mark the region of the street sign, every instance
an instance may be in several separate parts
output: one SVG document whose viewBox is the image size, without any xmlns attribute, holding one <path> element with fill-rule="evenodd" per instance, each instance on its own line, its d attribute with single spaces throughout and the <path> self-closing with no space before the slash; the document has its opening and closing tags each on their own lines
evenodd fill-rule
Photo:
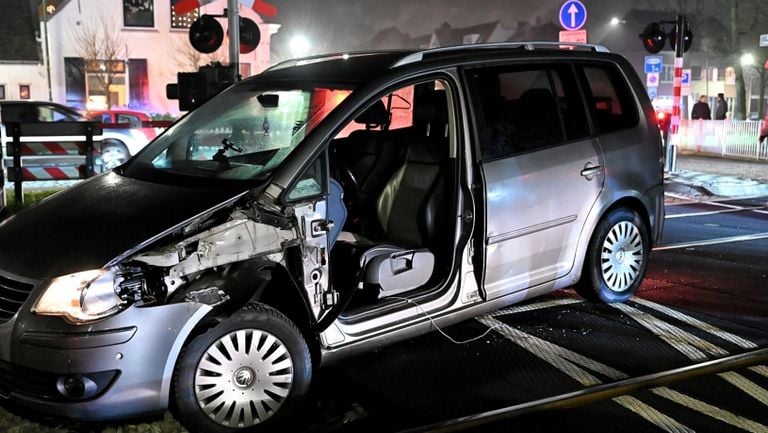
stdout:
<svg viewBox="0 0 768 433">
<path fill-rule="evenodd" d="M 644 73 L 659 73 L 662 71 L 663 61 L 663 56 L 645 56 L 644 69 Z"/>
<path fill-rule="evenodd" d="M 655 73 L 651 73 L 647 74 L 646 85 L 646 87 L 650 88 L 653 87 L 658 87 L 659 83 L 659 73 L 653 72 Z"/>
<path fill-rule="evenodd" d="M 572 31 L 559 31 L 559 42 L 564 43 L 587 43 L 587 29 Z"/>
<path fill-rule="evenodd" d="M 768 47 L 768 34 L 764 34 L 760 36 L 759 45 L 761 47 Z"/>
<path fill-rule="evenodd" d="M 572 31 L 580 29 L 586 23 L 587 17 L 587 12 L 586 8 L 582 2 L 578 0 L 570 0 L 563 3 L 559 13 L 559 18 L 561 26 L 566 30 Z"/>
<path fill-rule="evenodd" d="M 684 87 L 690 87 L 691 79 L 691 69 L 684 69 L 682 70 L 681 81 L 681 86 Z"/>
<path fill-rule="evenodd" d="M 648 87 L 647 90 L 648 95 L 651 100 L 653 100 L 657 98 L 658 94 L 658 88 L 656 87 Z"/>
</svg>

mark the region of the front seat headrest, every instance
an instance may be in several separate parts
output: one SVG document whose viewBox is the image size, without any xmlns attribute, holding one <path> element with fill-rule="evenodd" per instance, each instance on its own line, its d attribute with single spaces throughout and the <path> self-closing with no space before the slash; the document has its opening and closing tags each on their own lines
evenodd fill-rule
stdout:
<svg viewBox="0 0 768 433">
<path fill-rule="evenodd" d="M 362 124 L 369 126 L 388 126 L 390 122 L 390 114 L 382 100 L 378 100 L 354 119 L 355 123 Z"/>
</svg>

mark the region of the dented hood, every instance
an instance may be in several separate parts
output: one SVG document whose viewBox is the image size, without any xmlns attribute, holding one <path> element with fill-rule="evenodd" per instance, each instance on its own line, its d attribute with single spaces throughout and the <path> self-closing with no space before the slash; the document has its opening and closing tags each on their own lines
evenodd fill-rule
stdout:
<svg viewBox="0 0 768 433">
<path fill-rule="evenodd" d="M 90 269 L 101 268 L 117 256 L 134 249 L 138 245 L 210 209 L 239 195 L 239 191 L 216 189 L 190 188 L 152 183 L 130 178 L 111 172 L 81 183 L 76 186 L 57 194 L 18 214 L 0 224 L 0 270 L 22 277 L 44 279 Z"/>
</svg>

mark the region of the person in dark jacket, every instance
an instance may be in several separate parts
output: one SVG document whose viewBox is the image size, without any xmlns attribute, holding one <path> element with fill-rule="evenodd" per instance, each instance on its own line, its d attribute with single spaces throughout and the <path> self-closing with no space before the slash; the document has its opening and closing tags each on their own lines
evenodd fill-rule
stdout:
<svg viewBox="0 0 768 433">
<path fill-rule="evenodd" d="M 760 133 L 759 139 L 759 143 L 762 144 L 768 137 L 768 113 L 766 113 L 766 115 L 762 122 L 762 127 Z"/>
<path fill-rule="evenodd" d="M 715 120 L 726 120 L 726 114 L 728 110 L 728 106 L 727 102 L 724 98 L 724 93 L 717 93 L 717 99 L 715 113 Z"/>
<path fill-rule="evenodd" d="M 698 102 L 694 104 L 691 114 L 691 119 L 711 120 L 711 112 L 709 107 L 707 103 L 707 95 L 701 95 Z"/>
</svg>

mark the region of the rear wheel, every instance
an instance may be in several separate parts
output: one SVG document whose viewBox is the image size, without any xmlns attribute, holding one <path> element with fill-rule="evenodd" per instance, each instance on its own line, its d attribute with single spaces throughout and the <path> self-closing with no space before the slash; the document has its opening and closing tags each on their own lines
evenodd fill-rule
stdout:
<svg viewBox="0 0 768 433">
<path fill-rule="evenodd" d="M 609 212 L 600 222 L 594 232 L 588 248 L 581 280 L 576 286 L 577 292 L 586 299 L 608 303 L 622 302 L 628 300 L 638 289 L 646 271 L 650 245 L 647 227 L 640 216 L 635 212 L 626 208 L 618 208 Z"/>
<path fill-rule="evenodd" d="M 281 423 L 308 389 L 311 378 L 311 357 L 306 343 L 297 327 L 286 317 L 276 310 L 263 304 L 251 303 L 215 327 L 195 338 L 183 352 L 177 365 L 173 383 L 174 398 L 172 408 L 179 421 L 192 432 L 229 432 L 261 427 L 258 431 L 274 428 Z"/>
</svg>

